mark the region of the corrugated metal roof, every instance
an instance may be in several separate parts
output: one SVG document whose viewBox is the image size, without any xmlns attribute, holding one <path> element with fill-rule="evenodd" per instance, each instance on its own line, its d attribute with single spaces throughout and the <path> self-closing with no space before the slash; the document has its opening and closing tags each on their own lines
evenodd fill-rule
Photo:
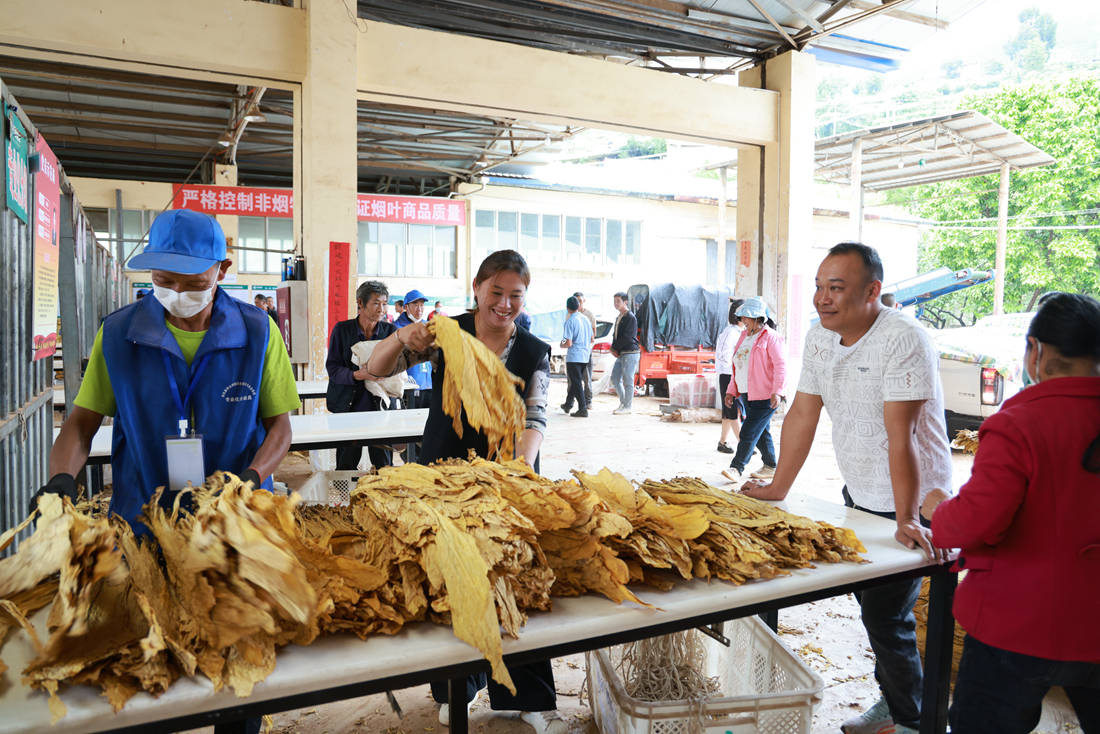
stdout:
<svg viewBox="0 0 1100 734">
<path fill-rule="evenodd" d="M 927 118 L 820 139 L 815 143 L 815 178 L 840 183 L 850 183 L 853 148 L 857 139 L 862 141 L 862 184 L 866 190 L 876 191 L 996 173 L 1005 162 L 1016 170 L 1052 164 L 1055 159 L 1021 137 L 976 111 L 963 112 Z"/>
</svg>

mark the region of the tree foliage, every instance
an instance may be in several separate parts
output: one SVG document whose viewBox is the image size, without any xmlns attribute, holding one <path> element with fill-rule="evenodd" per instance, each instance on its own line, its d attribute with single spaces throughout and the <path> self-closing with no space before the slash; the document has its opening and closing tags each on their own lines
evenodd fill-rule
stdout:
<svg viewBox="0 0 1100 734">
<path fill-rule="evenodd" d="M 1021 11 L 1019 18 L 1021 26 L 1015 37 L 1006 44 L 1005 50 L 1010 59 L 1022 69 L 1036 71 L 1044 67 L 1054 47 L 1056 38 L 1056 23 L 1050 14 L 1042 13 L 1038 8 L 1032 7 Z"/>
<path fill-rule="evenodd" d="M 1053 165 L 1011 172 L 1008 214 L 1010 218 L 1006 252 L 1005 312 L 1031 310 L 1038 296 L 1050 289 L 1100 295 L 1100 229 L 1052 229 L 1069 225 L 1100 225 L 1100 213 L 1071 213 L 1100 208 L 1100 84 L 1096 79 L 1075 79 L 1060 83 L 1005 89 L 994 94 L 968 100 L 967 108 L 978 110 L 1055 158 Z M 917 187 L 908 191 L 910 210 L 925 218 L 964 227 L 986 227 L 990 229 L 931 229 L 921 243 L 920 262 L 922 271 L 938 267 L 990 269 L 994 267 L 999 178 L 996 174 Z M 936 308 L 954 313 L 958 320 L 970 320 L 993 312 L 993 286 L 971 288 L 936 301 Z M 895 201 L 906 196 L 905 192 L 896 192 Z M 1038 227 L 1013 231 L 1012 226 Z"/>
</svg>

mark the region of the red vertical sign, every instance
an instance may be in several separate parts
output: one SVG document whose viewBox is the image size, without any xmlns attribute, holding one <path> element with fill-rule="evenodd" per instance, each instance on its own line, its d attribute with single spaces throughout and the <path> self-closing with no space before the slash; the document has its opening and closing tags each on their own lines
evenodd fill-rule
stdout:
<svg viewBox="0 0 1100 734">
<path fill-rule="evenodd" d="M 328 332 L 330 336 L 337 322 L 348 319 L 349 309 L 348 297 L 350 285 L 350 244 L 346 242 L 330 242 L 328 292 L 329 290 L 328 315 Z"/>
<path fill-rule="evenodd" d="M 752 244 L 750 240 L 740 240 L 739 255 L 740 265 L 743 267 L 749 267 L 751 264 L 751 246 Z"/>
<path fill-rule="evenodd" d="M 39 170 L 34 176 L 34 200 L 31 206 L 34 249 L 33 284 L 33 359 L 38 360 L 55 354 L 58 337 L 58 286 L 60 210 L 59 170 L 57 160 L 44 138 L 38 137 L 36 151 L 39 156 Z"/>
</svg>

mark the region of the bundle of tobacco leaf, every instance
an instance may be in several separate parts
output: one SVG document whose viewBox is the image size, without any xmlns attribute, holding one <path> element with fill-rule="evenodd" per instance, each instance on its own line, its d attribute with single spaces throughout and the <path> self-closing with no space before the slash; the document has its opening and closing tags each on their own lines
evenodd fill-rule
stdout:
<svg viewBox="0 0 1100 734">
<path fill-rule="evenodd" d="M 956 434 L 950 445 L 951 448 L 964 451 L 964 452 L 972 455 L 976 454 L 979 443 L 979 432 L 975 430 L 959 429 Z"/>
<path fill-rule="evenodd" d="M 485 434 L 489 444 L 489 458 L 513 459 L 516 437 L 524 428 L 525 406 L 515 387 L 524 385 L 522 380 L 508 372 L 501 359 L 479 340 L 461 328 L 458 322 L 445 316 L 438 316 L 427 323 L 435 338 L 436 344 L 443 352 L 446 364 L 442 401 L 444 412 L 451 417 L 454 430 L 460 438 L 463 433 L 462 415 L 464 411 L 471 426 Z"/>
<path fill-rule="evenodd" d="M 640 487 L 658 500 L 685 509 L 696 509 L 704 513 L 708 526 L 704 532 L 689 540 L 694 576 L 701 578 L 717 577 L 738 584 L 750 579 L 765 579 L 790 573 L 785 569 L 811 567 L 814 561 L 862 561 L 858 553 L 867 551 L 853 531 L 790 513 L 765 502 L 739 494 L 733 494 L 711 487 L 699 479 L 681 477 L 666 481 L 646 480 Z"/>
</svg>

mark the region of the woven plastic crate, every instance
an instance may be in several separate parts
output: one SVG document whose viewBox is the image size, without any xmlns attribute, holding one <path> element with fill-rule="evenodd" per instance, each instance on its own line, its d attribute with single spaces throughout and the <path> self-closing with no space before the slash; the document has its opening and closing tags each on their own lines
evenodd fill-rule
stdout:
<svg viewBox="0 0 1100 734">
<path fill-rule="evenodd" d="M 587 652 L 587 691 L 595 722 L 602 734 L 692 734 L 694 721 L 701 722 L 705 734 L 811 734 L 813 706 L 820 703 L 824 682 L 786 647 L 766 625 L 754 616 L 726 623 L 724 633 L 732 643 L 727 647 L 709 637 L 703 637 L 706 653 L 706 675 L 718 678 L 719 690 L 700 701 L 642 701 L 629 696 L 617 671 L 622 646 Z"/>
<path fill-rule="evenodd" d="M 669 404 L 673 406 L 695 408 L 712 408 L 719 405 L 719 399 L 717 395 L 717 377 L 716 373 L 690 374 L 679 375 L 669 373 L 667 377 L 669 396 Z"/>
<path fill-rule="evenodd" d="M 350 504 L 350 495 L 357 483 L 358 478 L 365 473 L 361 471 L 339 470 L 314 472 L 298 491 L 304 502 L 315 504 L 346 505 Z"/>
</svg>

